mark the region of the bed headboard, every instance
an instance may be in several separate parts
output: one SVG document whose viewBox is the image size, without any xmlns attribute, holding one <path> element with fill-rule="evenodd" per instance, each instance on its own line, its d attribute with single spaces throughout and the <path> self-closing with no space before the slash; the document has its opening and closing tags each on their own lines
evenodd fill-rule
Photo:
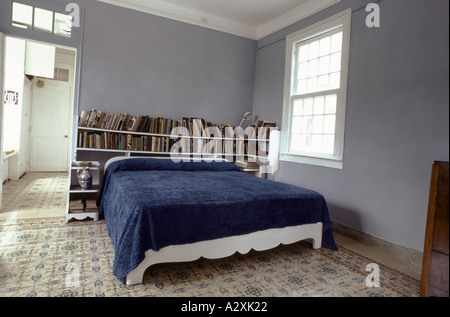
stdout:
<svg viewBox="0 0 450 317">
<path fill-rule="evenodd" d="M 110 164 L 116 161 L 127 159 L 147 158 L 160 159 L 172 159 L 172 157 L 151 156 L 133 156 L 135 157 L 127 156 L 119 156 L 109 159 L 105 164 L 104 168 L 105 172 L 106 170 Z M 228 160 L 220 158 L 214 158 L 214 161 L 219 161 L 228 162 Z M 191 158 L 187 158 L 185 159 L 189 159 Z"/>
<path fill-rule="evenodd" d="M 268 165 L 261 165 L 260 169 L 260 173 L 265 174 L 269 174 L 273 175 L 274 179 L 276 180 L 278 176 L 279 159 L 280 143 L 280 139 L 281 131 L 271 131 L 269 138 Z M 129 156 L 118 156 L 110 159 L 105 163 L 104 170 L 106 170 L 111 163 L 119 160 L 128 159 L 142 158 L 143 156 L 138 156 L 133 157 Z M 160 159 L 172 159 L 172 157 L 150 156 L 144 156 L 145 157 Z M 208 158 L 217 161 L 222 161 L 226 162 L 229 160 L 222 158 Z"/>
</svg>

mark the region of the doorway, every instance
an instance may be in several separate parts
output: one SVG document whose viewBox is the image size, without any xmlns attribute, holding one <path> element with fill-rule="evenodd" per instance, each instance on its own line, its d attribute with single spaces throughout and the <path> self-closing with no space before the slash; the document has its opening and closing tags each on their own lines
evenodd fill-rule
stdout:
<svg viewBox="0 0 450 317">
<path fill-rule="evenodd" d="M 74 83 L 76 64 L 76 49 L 63 47 L 48 43 L 41 43 L 55 48 L 54 78 L 35 76 L 27 76 L 23 73 L 23 84 L 18 91 L 19 96 L 17 107 L 20 113 L 10 120 L 2 106 L 1 135 L 4 144 L 6 139 L 14 138 L 18 141 L 14 148 L 8 150 L 9 154 L 5 155 L 6 148 L 2 148 L 2 170 L 0 174 L 2 183 L 6 181 L 17 181 L 20 187 L 20 180 L 26 173 L 49 172 L 60 172 L 67 173 L 70 168 L 72 137 L 72 130 L 74 99 Z M 4 71 L 2 92 L 7 92 L 8 74 Z M 17 127 L 15 132 L 5 129 L 6 124 Z M 4 46 L 4 58 L 0 61 L 5 64 L 7 45 Z M 5 35 L 4 43 L 10 38 Z M 22 41 L 30 41 L 25 39 L 13 38 Z M 0 196 L 3 195 L 2 189 L 0 185 Z M 2 201 L 0 197 L 0 211 Z M 65 192 L 61 194 L 66 196 Z"/>
</svg>

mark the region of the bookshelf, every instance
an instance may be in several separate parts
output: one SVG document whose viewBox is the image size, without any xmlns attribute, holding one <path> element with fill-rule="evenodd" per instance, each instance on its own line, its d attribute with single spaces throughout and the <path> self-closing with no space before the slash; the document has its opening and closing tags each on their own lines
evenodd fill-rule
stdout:
<svg viewBox="0 0 450 317">
<path fill-rule="evenodd" d="M 233 127 L 229 124 L 218 124 L 214 125 L 201 118 L 184 118 L 177 120 L 159 117 L 139 116 L 133 116 L 126 114 L 112 114 L 95 109 L 88 111 L 83 111 L 79 118 L 77 146 L 77 151 L 89 152 L 120 153 L 125 156 L 140 155 L 204 158 L 223 158 L 234 162 L 246 172 L 255 172 L 259 170 L 258 166 L 267 162 L 269 137 L 270 132 L 278 129 L 274 122 L 261 121 L 244 129 L 237 127 Z"/>
</svg>

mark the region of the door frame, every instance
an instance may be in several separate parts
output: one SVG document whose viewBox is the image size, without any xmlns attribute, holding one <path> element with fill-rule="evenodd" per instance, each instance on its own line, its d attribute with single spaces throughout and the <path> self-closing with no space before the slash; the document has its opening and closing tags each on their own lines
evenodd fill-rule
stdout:
<svg viewBox="0 0 450 317">
<path fill-rule="evenodd" d="M 0 98 L 1 96 L 0 105 L 0 211 L 2 208 L 2 196 L 3 190 L 2 192 L 3 180 L 3 139 L 2 135 L 3 125 L 3 102 L 4 98 L 3 79 L 3 70 L 4 48 L 4 34 L 0 32 L 0 90 Z"/>
<path fill-rule="evenodd" d="M 74 128 L 76 128 L 75 121 L 77 118 L 79 103 L 80 75 L 81 63 L 81 58 L 79 53 L 80 49 L 75 47 L 69 47 L 49 42 L 45 42 L 19 36 L 11 35 L 0 32 L 0 76 L 0 87 L 1 91 L 0 95 L 2 98 L 0 104 L 0 131 L 3 131 L 3 107 L 4 89 L 3 74 L 4 52 L 4 42 L 6 37 L 18 38 L 23 40 L 41 43 L 74 51 L 75 52 L 74 65 L 65 65 L 65 63 L 55 63 L 55 64 L 67 66 L 71 66 L 71 78 L 72 82 L 71 93 L 72 97 L 69 111 L 68 140 L 67 150 L 68 152 L 68 157 L 67 170 L 70 171 L 70 163 L 74 158 L 76 154 L 75 150 L 74 135 L 75 135 Z M 0 132 L 0 177 L 3 178 L 3 138 Z M 2 188 L 3 184 L 0 181 L 0 211 L 2 208 Z M 31 148 L 31 143 L 28 144 Z"/>
<path fill-rule="evenodd" d="M 72 28 L 72 34 L 71 38 L 60 37 L 45 33 L 32 30 L 28 30 L 12 26 L 12 4 L 13 0 L 0 0 L 2 7 L 0 11 L 0 28 L 5 36 L 15 36 L 20 38 L 39 41 L 68 48 L 75 49 L 76 53 L 74 69 L 74 94 L 72 120 L 72 130 L 69 132 L 72 138 L 71 151 L 70 156 L 73 161 L 76 156 L 76 140 L 73 136 L 77 134 L 77 127 L 78 113 L 80 98 L 81 74 L 81 63 L 83 48 L 85 9 L 83 4 L 79 4 L 79 25 Z M 23 3 L 49 10 L 67 14 L 66 8 L 67 3 L 56 2 L 55 0 L 19 0 Z M 3 40 L 0 35 L 0 40 L 1 58 L 0 62 L 3 66 Z M 0 78 L 0 86 L 1 90 L 0 95 L 3 99 L 3 84 Z M 0 182 L 0 211 L 1 207 L 2 184 Z M 3 125 L 1 115 L 0 114 L 0 129 Z M 3 148 L 0 148 L 0 159 L 3 153 Z M 2 169 L 2 158 L 0 160 L 0 172 Z M 0 73 L 1 78 L 3 73 Z M 0 102 L 0 109 L 2 107 Z"/>
</svg>

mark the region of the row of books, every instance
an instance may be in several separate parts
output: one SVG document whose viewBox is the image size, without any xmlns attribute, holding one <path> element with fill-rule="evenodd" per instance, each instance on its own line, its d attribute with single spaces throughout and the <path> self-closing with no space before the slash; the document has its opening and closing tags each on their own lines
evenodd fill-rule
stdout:
<svg viewBox="0 0 450 317">
<path fill-rule="evenodd" d="M 138 151 L 167 152 L 173 144 L 173 140 L 169 137 L 149 136 L 139 136 L 128 134 L 123 134 L 108 132 L 79 132 L 78 137 L 78 148 L 101 149 L 117 150 Z"/>
<path fill-rule="evenodd" d="M 80 148 L 113 150 L 159 152 L 194 153 L 212 153 L 241 154 L 266 155 L 267 147 L 266 142 L 248 141 L 244 139 L 212 139 L 190 138 L 175 136 L 175 137 L 126 134 L 103 131 L 90 132 L 81 130 L 78 134 L 78 147 Z"/>
<path fill-rule="evenodd" d="M 69 202 L 69 213 L 93 212 L 99 211 L 98 210 L 98 208 L 96 204 L 96 200 L 94 199 L 80 199 L 76 200 L 73 200 Z"/>
<path fill-rule="evenodd" d="M 127 113 L 121 114 L 114 114 L 95 109 L 87 111 L 82 111 L 80 115 L 78 125 L 81 127 L 95 128 L 102 129 L 123 131 L 168 134 L 171 130 L 173 121 L 168 118 L 144 116 L 132 116 Z"/>
<path fill-rule="evenodd" d="M 203 118 L 191 117 L 184 117 L 179 120 L 162 117 L 151 117 L 147 115 L 133 116 L 127 113 L 121 114 L 114 114 L 95 109 L 87 110 L 81 112 L 78 123 L 79 127 L 93 128 L 110 130 L 162 134 L 166 135 L 175 134 L 183 134 L 193 136 L 208 136 L 213 135 L 217 137 L 222 136 L 232 136 L 236 134 L 236 129 L 229 124 L 212 124 Z M 242 131 L 248 138 L 268 139 L 270 131 L 274 129 L 278 129 L 275 122 L 258 120 L 256 124 L 248 127 Z"/>
</svg>

